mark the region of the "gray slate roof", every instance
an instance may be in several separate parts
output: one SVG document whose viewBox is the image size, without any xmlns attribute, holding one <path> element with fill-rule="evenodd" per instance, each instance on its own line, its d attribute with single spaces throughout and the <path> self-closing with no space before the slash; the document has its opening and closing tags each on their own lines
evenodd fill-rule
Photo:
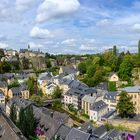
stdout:
<svg viewBox="0 0 140 140">
<path fill-rule="evenodd" d="M 4 81 L 0 81 L 0 87 L 4 88 L 7 87 L 7 83 Z"/>
<path fill-rule="evenodd" d="M 10 100 L 7 104 L 10 108 L 12 105 L 13 104 L 14 104 L 19 108 L 25 108 L 30 105 L 32 104 L 32 102 L 24 99 L 22 98 L 14 98 Z"/>
<path fill-rule="evenodd" d="M 121 133 L 121 132 L 115 129 L 111 130 L 103 137 L 103 139 L 108 140 L 108 139 L 111 140 L 118 139 Z"/>
<path fill-rule="evenodd" d="M 61 125 L 59 129 L 58 130 L 55 135 L 59 136 L 60 138 L 64 140 L 70 131 L 72 129 L 70 128 L 69 127 L 65 125 Z"/>
<path fill-rule="evenodd" d="M 120 89 L 129 93 L 139 93 L 140 91 L 140 86 L 129 86 L 131 87 L 126 87 L 122 89 Z"/>
<path fill-rule="evenodd" d="M 96 94 L 95 96 L 85 95 L 82 99 L 82 100 L 91 104 L 95 103 L 96 99 Z"/>
<path fill-rule="evenodd" d="M 105 126 L 103 125 L 97 128 L 93 131 L 93 135 L 97 138 L 100 138 L 107 134 L 107 130 Z"/>
<path fill-rule="evenodd" d="M 35 106 L 33 106 L 34 113 L 37 120 L 38 120 L 38 124 L 44 128 L 45 129 L 45 133 L 46 137 L 50 140 L 57 132 L 61 125 L 65 125 L 68 121 L 69 117 L 67 114 L 63 113 L 62 113 L 55 111 L 45 108 L 39 108 Z"/>
<path fill-rule="evenodd" d="M 71 73 L 75 74 L 79 71 L 72 66 L 64 66 L 62 67 L 63 73 L 67 74 L 65 75 L 71 74 L 73 74 Z"/>
<path fill-rule="evenodd" d="M 108 106 L 104 101 L 100 100 L 100 101 L 95 102 L 93 105 L 90 109 L 98 112 L 99 111 L 106 107 L 108 107 Z"/>
<path fill-rule="evenodd" d="M 90 134 L 84 132 L 75 128 L 72 128 L 68 135 L 67 135 L 65 140 L 89 140 L 90 136 Z"/>
<path fill-rule="evenodd" d="M 109 92 L 105 94 L 104 99 L 111 100 L 116 100 L 116 96 L 118 96 L 120 92 L 116 91 L 117 92 Z"/>
<path fill-rule="evenodd" d="M 21 92 L 21 88 L 19 87 L 12 87 L 11 90 L 13 94 L 19 94 Z"/>
<path fill-rule="evenodd" d="M 87 122 L 86 122 L 79 127 L 81 127 L 80 130 L 81 130 L 88 133 L 90 131 L 92 131 L 96 128 L 94 128 L 92 123 L 89 121 Z"/>
</svg>

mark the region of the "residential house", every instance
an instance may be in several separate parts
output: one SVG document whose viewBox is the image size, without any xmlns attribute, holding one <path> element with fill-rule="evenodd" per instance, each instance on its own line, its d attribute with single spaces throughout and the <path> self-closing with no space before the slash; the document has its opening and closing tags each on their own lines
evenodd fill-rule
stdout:
<svg viewBox="0 0 140 140">
<path fill-rule="evenodd" d="M 121 132 L 120 131 L 115 129 L 111 129 L 103 138 L 103 140 L 120 140 L 121 136 Z"/>
<path fill-rule="evenodd" d="M 99 120 L 100 121 L 101 121 L 101 117 L 108 113 L 108 105 L 104 102 L 101 100 L 96 102 L 95 102 L 93 106 L 91 108 L 90 106 L 90 110 L 89 115 L 90 113 L 89 117 L 90 115 L 90 120 L 93 120 L 95 122 Z"/>
<path fill-rule="evenodd" d="M 48 72 L 50 73 L 44 72 L 46 73 L 42 73 L 39 75 L 37 80 L 40 86 L 43 84 L 41 83 L 46 84 L 47 82 L 51 82 L 53 77 L 52 73 Z"/>
<path fill-rule="evenodd" d="M 44 131 L 43 136 L 47 139 L 45 140 L 49 140 L 51 139 L 56 135 L 58 134 L 56 133 L 63 133 L 64 135 L 64 137 L 66 137 L 64 133 L 66 131 L 62 132 L 61 130 L 59 132 L 59 129 L 62 129 L 62 127 L 66 126 L 71 127 L 73 126 L 73 121 L 67 114 L 58 112 L 56 111 L 50 110 L 52 109 L 43 108 L 39 108 L 35 106 L 33 106 L 34 114 L 36 119 L 38 123 L 38 128 L 42 129 L 43 133 Z M 68 129 L 67 131 L 69 131 Z"/>
<path fill-rule="evenodd" d="M 80 130 L 85 132 L 88 133 L 92 134 L 95 129 L 96 129 L 93 125 L 91 121 L 90 121 L 83 123 L 79 128 Z"/>
<path fill-rule="evenodd" d="M 109 74 L 109 79 L 107 79 L 111 82 L 118 82 L 119 80 L 119 78 L 117 74 L 112 72 L 112 73 Z"/>
<path fill-rule="evenodd" d="M 108 92 L 104 95 L 104 99 L 103 99 L 106 104 L 108 105 L 108 111 L 111 111 L 116 110 L 117 103 L 118 101 L 118 97 L 120 93 L 121 92 L 116 91 L 114 92 Z"/>
<path fill-rule="evenodd" d="M 0 81 L 0 90 L 3 91 L 4 95 L 7 96 L 8 90 L 8 86 L 6 82 L 4 81 Z"/>
<path fill-rule="evenodd" d="M 69 133 L 71 129 L 71 128 L 65 125 L 61 125 L 57 132 L 56 132 L 54 137 L 57 139 L 59 137 L 60 140 L 65 140 L 66 137 Z"/>
<path fill-rule="evenodd" d="M 135 110 L 136 108 L 135 112 L 136 114 L 140 114 L 140 86 L 128 86 L 130 87 L 126 87 L 120 90 L 125 91 L 126 91 L 128 95 L 132 98 L 132 101 L 135 106 Z"/>
<path fill-rule="evenodd" d="M 91 88 L 84 87 L 81 87 L 77 88 L 72 88 L 67 91 L 64 95 L 64 103 L 65 105 L 69 104 L 73 104 L 76 109 L 82 109 L 82 98 L 86 95 L 91 95 L 95 93 L 96 92 L 95 89 Z"/>
<path fill-rule="evenodd" d="M 93 131 L 93 136 L 98 139 L 100 139 L 104 137 L 107 133 L 107 130 L 105 126 L 103 125 L 97 128 Z M 104 139 L 103 138 L 103 140 L 104 140 Z"/>
<path fill-rule="evenodd" d="M 3 91 L 1 89 L 0 92 L 0 108 L 4 110 L 5 110 L 5 96 Z"/>
<path fill-rule="evenodd" d="M 23 87 L 12 87 L 12 88 L 8 90 L 8 92 L 7 96 L 11 99 L 14 97 L 18 97 L 26 99 L 29 99 L 30 94 L 28 89 Z"/>
<path fill-rule="evenodd" d="M 67 105 L 69 104 L 73 104 L 74 108 L 79 109 L 81 109 L 81 100 L 84 95 L 84 92 L 83 94 L 80 90 L 76 89 L 72 89 L 74 88 L 70 89 L 64 94 L 64 104 Z"/>
<path fill-rule="evenodd" d="M 72 80 L 68 79 L 64 78 L 66 79 L 63 78 L 60 80 L 59 87 L 63 90 L 64 94 L 70 89 L 73 88 L 83 89 L 84 88 L 88 88 L 88 86 L 81 82 L 77 80 Z"/>
<path fill-rule="evenodd" d="M 25 69 L 21 71 L 21 75 L 22 73 L 24 75 L 25 73 L 25 75 L 28 74 L 34 73 L 34 70 L 32 69 Z"/>
<path fill-rule="evenodd" d="M 69 65 L 71 66 L 64 66 L 60 67 L 59 74 L 64 73 L 64 75 L 75 74 L 73 75 L 78 75 L 79 73 L 77 69 L 73 66 Z"/>
<path fill-rule="evenodd" d="M 5 96 L 3 91 L 1 89 L 0 91 L 0 104 L 5 104 Z"/>
<path fill-rule="evenodd" d="M 85 95 L 82 99 L 82 109 L 85 114 L 89 115 L 90 111 L 90 107 L 94 104 L 97 98 L 96 95 L 97 97 L 96 93 L 92 95 Z"/>
<path fill-rule="evenodd" d="M 24 74 L 16 74 L 15 77 L 17 80 L 19 84 L 25 83 L 28 79 L 28 77 Z"/>
<path fill-rule="evenodd" d="M 98 90 L 93 89 L 93 93 L 92 91 L 91 94 L 85 95 L 82 99 L 82 109 L 85 114 L 90 115 L 89 112 L 90 114 L 90 109 L 92 105 L 93 107 L 93 104 L 97 101 L 102 100 L 103 96 L 96 91 Z"/>
<path fill-rule="evenodd" d="M 11 99 L 10 99 L 6 105 L 6 113 L 9 117 L 10 113 L 10 109 L 13 104 L 16 108 L 17 119 L 19 117 L 19 113 L 22 107 L 24 110 L 26 108 L 32 104 L 33 103 L 25 99 L 21 98 L 13 98 Z"/>
<path fill-rule="evenodd" d="M 11 50 L 5 50 L 4 53 L 6 56 L 16 56 L 17 52 L 18 51 L 14 50 L 10 49 Z"/>
<path fill-rule="evenodd" d="M 66 137 L 65 140 L 90 140 L 90 136 L 92 136 L 90 134 L 75 128 L 72 128 L 71 130 Z"/>
<path fill-rule="evenodd" d="M 108 90 L 108 83 L 106 82 L 102 82 L 98 84 L 95 88 L 97 89 L 104 90 Z"/>
<path fill-rule="evenodd" d="M 52 95 L 57 86 L 55 83 L 50 82 L 46 83 L 47 82 L 42 82 L 42 86 L 41 87 L 43 95 L 48 95 L 46 96 Z"/>
</svg>

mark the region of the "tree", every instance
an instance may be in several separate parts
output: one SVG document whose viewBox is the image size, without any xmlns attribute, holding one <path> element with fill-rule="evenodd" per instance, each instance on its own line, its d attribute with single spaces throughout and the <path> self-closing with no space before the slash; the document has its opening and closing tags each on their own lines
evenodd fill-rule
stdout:
<svg viewBox="0 0 140 140">
<path fill-rule="evenodd" d="M 16 124 L 17 117 L 16 108 L 16 107 L 13 103 L 10 109 L 10 118 L 13 122 L 14 123 Z"/>
<path fill-rule="evenodd" d="M 19 118 L 17 124 L 18 127 L 22 132 L 23 133 L 25 134 L 26 128 L 26 123 L 24 110 L 25 109 L 21 108 L 19 114 Z"/>
<path fill-rule="evenodd" d="M 38 91 L 37 82 L 33 77 L 29 77 L 27 82 L 28 90 L 30 91 L 30 95 L 36 94 L 37 96 L 37 89 Z"/>
<path fill-rule="evenodd" d="M 86 72 L 86 63 L 85 62 L 81 62 L 80 64 L 79 62 L 78 69 L 80 73 L 81 74 L 85 74 Z"/>
<path fill-rule="evenodd" d="M 30 65 L 29 59 L 28 59 L 24 57 L 23 57 L 22 61 L 22 65 L 23 69 L 29 69 Z"/>
<path fill-rule="evenodd" d="M 31 100 L 32 101 L 36 103 L 37 105 L 41 105 L 42 103 L 42 97 L 38 95 L 32 95 Z"/>
<path fill-rule="evenodd" d="M 51 97 L 52 97 L 53 99 L 60 98 L 62 94 L 62 90 L 58 87 L 60 86 L 57 86 L 54 91 Z"/>
<path fill-rule="evenodd" d="M 52 103 L 52 107 L 57 108 L 61 108 L 62 106 L 62 105 L 61 101 L 56 101 Z"/>
<path fill-rule="evenodd" d="M 13 82 L 8 85 L 8 89 L 9 89 L 13 87 L 19 87 L 20 85 L 17 79 L 16 78 Z"/>
<path fill-rule="evenodd" d="M 0 49 L 0 59 L 5 56 L 4 54 L 4 50 L 2 49 Z"/>
<path fill-rule="evenodd" d="M 30 140 L 31 137 L 35 137 L 35 130 L 37 126 L 35 116 L 34 118 L 33 108 L 32 106 L 28 106 L 28 107 L 24 109 L 22 107 L 19 114 L 18 126 L 19 128 L 22 132 L 25 137 Z"/>
<path fill-rule="evenodd" d="M 109 91 L 116 91 L 116 82 L 110 82 L 109 81 L 108 86 Z"/>
<path fill-rule="evenodd" d="M 135 112 L 135 108 L 133 102 L 131 100 L 132 98 L 124 91 L 122 91 L 120 95 L 120 96 L 116 109 L 117 107 L 117 112 L 118 110 L 119 114 L 122 118 L 127 117 L 125 118 L 129 117 L 133 117 Z"/>
<path fill-rule="evenodd" d="M 113 53 L 116 57 L 117 55 L 117 48 L 115 44 L 113 47 Z"/>
<path fill-rule="evenodd" d="M 140 61 L 140 41 L 139 39 L 138 46 L 138 55 Z"/>
<path fill-rule="evenodd" d="M 47 68 L 51 68 L 52 67 L 51 62 L 50 60 L 46 60 L 46 63 L 45 61 Z"/>
<path fill-rule="evenodd" d="M 122 80 L 126 80 L 126 81 L 130 80 L 132 74 L 131 70 L 132 72 L 132 64 L 128 61 L 130 60 L 124 60 L 120 66 L 119 69 L 119 73 L 118 71 L 119 76 Z"/>
<path fill-rule="evenodd" d="M 35 130 L 37 126 L 35 116 L 34 118 L 33 107 L 31 106 L 29 106 L 25 111 L 26 124 L 27 128 L 26 129 L 26 133 L 25 134 L 27 135 L 24 135 L 28 138 L 30 136 L 35 136 Z"/>
<path fill-rule="evenodd" d="M 90 65 L 92 66 L 89 66 L 87 70 L 87 74 L 88 78 L 89 78 L 93 77 L 96 71 L 96 67 L 94 65 Z"/>
</svg>

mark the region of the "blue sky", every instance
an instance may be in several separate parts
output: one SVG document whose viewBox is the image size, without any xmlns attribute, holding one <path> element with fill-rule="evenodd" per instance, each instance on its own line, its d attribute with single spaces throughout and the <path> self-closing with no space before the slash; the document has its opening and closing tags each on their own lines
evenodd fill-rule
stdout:
<svg viewBox="0 0 140 140">
<path fill-rule="evenodd" d="M 30 43 L 31 49 L 37 50 L 39 47 L 42 51 L 56 54 L 60 53 L 71 54 L 77 54 L 94 53 L 101 52 L 106 49 L 111 47 L 116 44 L 120 50 L 129 50 L 133 52 L 137 51 L 137 43 L 140 38 L 140 0 L 0 0 L 0 48 L 13 49 L 27 48 L 28 43 L 29 45 Z"/>
</svg>

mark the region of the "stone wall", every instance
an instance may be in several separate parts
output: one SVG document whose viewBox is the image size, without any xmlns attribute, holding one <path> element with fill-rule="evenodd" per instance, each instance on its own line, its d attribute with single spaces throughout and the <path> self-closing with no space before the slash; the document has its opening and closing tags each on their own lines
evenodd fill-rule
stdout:
<svg viewBox="0 0 140 140">
<path fill-rule="evenodd" d="M 108 120 L 108 124 L 109 123 L 115 126 L 121 125 L 126 127 L 133 131 L 137 131 L 140 127 L 140 121 L 132 121 L 128 120 L 116 119 L 110 119 L 112 120 Z"/>
</svg>

